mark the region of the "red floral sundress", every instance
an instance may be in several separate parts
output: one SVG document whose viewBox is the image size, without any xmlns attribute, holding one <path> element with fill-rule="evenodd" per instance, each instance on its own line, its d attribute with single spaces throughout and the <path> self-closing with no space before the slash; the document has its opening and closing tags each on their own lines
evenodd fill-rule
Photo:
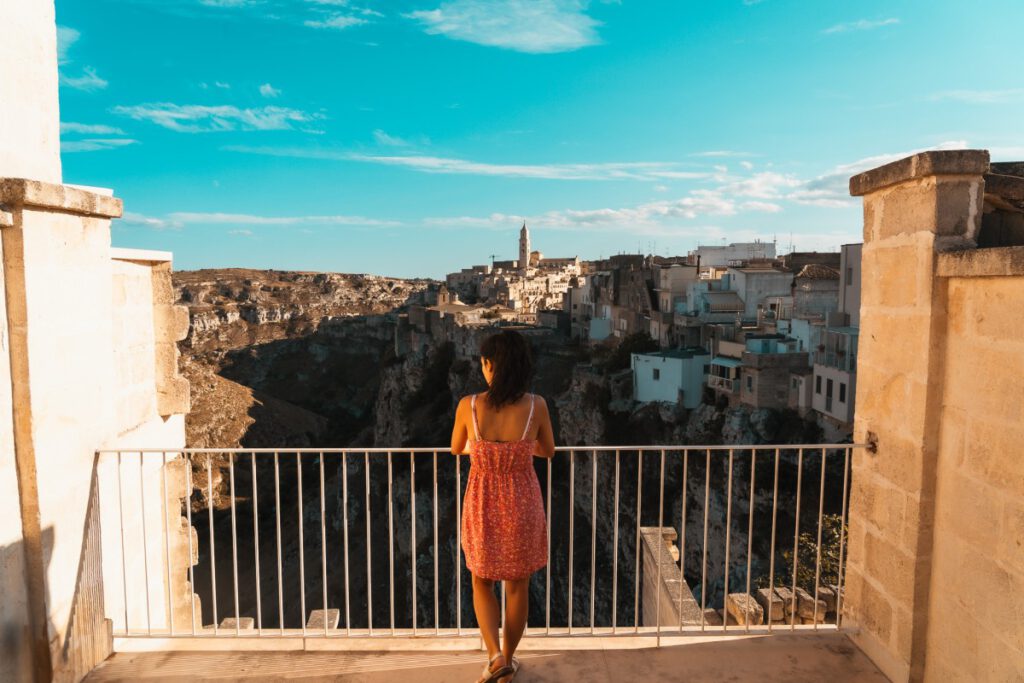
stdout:
<svg viewBox="0 0 1024 683">
<path fill-rule="evenodd" d="M 526 438 L 531 425 L 535 401 L 532 394 L 529 416 L 521 440 L 508 442 L 481 440 L 476 416 L 475 395 L 471 398 L 474 438 L 470 443 L 471 467 L 464 502 L 462 518 L 462 546 L 465 553 L 467 567 L 475 576 L 493 580 L 511 580 L 525 578 L 547 565 L 547 539 L 545 511 L 540 486 L 533 465 L 537 440 Z"/>
</svg>

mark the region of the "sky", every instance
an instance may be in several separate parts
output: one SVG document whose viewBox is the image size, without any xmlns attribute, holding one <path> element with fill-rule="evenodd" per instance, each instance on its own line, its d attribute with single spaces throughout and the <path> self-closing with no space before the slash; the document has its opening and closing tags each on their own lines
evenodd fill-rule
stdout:
<svg viewBox="0 0 1024 683">
<path fill-rule="evenodd" d="M 1024 74 L 1012 58 L 1024 12 L 1020 0 L 988 0 L 983 11 L 964 1 L 641 0 L 56 0 L 64 182 L 114 189 L 126 212 L 111 228 L 114 246 L 173 251 L 175 268 L 236 267 L 371 273 L 403 277 L 439 277 L 459 268 L 517 257 L 519 226 L 529 223 L 533 247 L 548 256 L 594 259 L 620 253 L 684 254 L 699 244 L 777 239 L 778 250 L 831 250 L 862 239 L 860 202 L 848 196 L 848 176 L 925 148 L 986 148 L 996 160 L 1024 159 Z"/>
</svg>

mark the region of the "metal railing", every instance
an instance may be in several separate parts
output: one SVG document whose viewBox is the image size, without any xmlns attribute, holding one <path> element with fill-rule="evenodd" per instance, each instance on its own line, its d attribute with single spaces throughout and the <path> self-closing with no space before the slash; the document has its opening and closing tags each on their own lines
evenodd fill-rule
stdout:
<svg viewBox="0 0 1024 683">
<path fill-rule="evenodd" d="M 105 520 L 117 520 L 117 529 L 104 528 L 105 547 L 119 546 L 120 573 L 110 568 L 105 575 L 108 611 L 117 637 L 267 637 L 478 636 L 472 611 L 471 586 L 461 553 L 461 507 L 470 460 L 435 448 L 378 449 L 204 449 L 99 451 L 108 471 Z M 855 445 L 819 444 L 775 446 L 640 446 L 560 448 L 552 460 L 535 459 L 547 521 L 548 564 L 532 577 L 528 636 L 581 635 L 665 635 L 709 632 L 743 633 L 841 626 L 850 462 Z M 740 625 L 730 624 L 730 588 L 738 586 L 749 597 L 770 586 L 763 625 L 747 610 Z M 680 538 L 678 568 L 671 568 L 677 548 L 658 541 L 652 568 L 643 558 L 641 528 L 653 525 Z M 684 601 L 699 602 L 699 617 L 684 619 Z M 834 592 L 834 605 L 819 601 L 820 592 Z M 781 624 L 774 603 L 787 599 Z M 668 598 L 668 587 L 678 582 L 678 597 Z M 322 610 L 314 625 L 309 621 L 313 610 Z M 720 608 L 721 626 L 710 611 Z"/>
<path fill-rule="evenodd" d="M 739 379 L 731 379 L 709 374 L 707 377 L 707 385 L 713 389 L 733 393 L 737 393 L 739 390 Z"/>
</svg>

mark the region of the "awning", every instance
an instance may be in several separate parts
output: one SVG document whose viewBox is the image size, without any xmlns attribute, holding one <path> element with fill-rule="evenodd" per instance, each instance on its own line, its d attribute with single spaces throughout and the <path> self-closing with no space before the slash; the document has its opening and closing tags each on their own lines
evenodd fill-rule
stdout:
<svg viewBox="0 0 1024 683">
<path fill-rule="evenodd" d="M 711 360 L 711 365 L 717 365 L 729 368 L 737 368 L 742 366 L 742 361 L 731 358 L 722 356 L 718 356 Z"/>
<path fill-rule="evenodd" d="M 742 300 L 735 291 L 725 291 L 723 292 L 707 292 L 704 294 L 709 304 L 711 312 L 739 312 L 745 310 L 745 306 Z"/>
</svg>

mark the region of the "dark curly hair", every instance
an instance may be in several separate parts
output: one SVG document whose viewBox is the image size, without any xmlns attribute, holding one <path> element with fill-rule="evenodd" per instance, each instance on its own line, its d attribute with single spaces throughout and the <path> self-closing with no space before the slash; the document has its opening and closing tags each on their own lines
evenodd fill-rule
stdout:
<svg viewBox="0 0 1024 683">
<path fill-rule="evenodd" d="M 480 355 L 492 364 L 494 373 L 491 384 L 486 394 L 487 403 L 496 410 L 519 400 L 525 393 L 531 382 L 533 371 L 533 362 L 529 344 L 524 336 L 512 330 L 506 330 L 486 338 L 480 345 Z"/>
</svg>

